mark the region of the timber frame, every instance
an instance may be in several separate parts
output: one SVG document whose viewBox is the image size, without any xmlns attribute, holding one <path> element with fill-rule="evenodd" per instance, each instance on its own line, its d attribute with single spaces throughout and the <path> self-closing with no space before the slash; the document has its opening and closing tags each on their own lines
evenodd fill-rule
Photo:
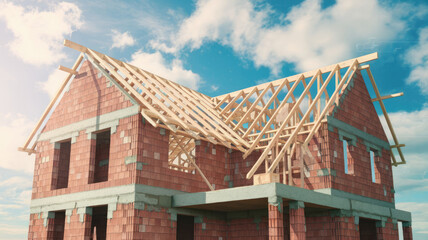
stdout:
<svg viewBox="0 0 428 240">
<path fill-rule="evenodd" d="M 139 104 L 141 113 L 145 120 L 153 126 L 170 130 L 169 168 L 188 172 L 198 171 L 212 191 L 211 185 L 195 163 L 195 141 L 202 140 L 241 151 L 245 159 L 256 150 L 261 151 L 261 155 L 246 176 L 248 179 L 252 178 L 257 169 L 264 163 L 266 173 L 279 173 L 281 163 L 283 174 L 290 174 L 295 168 L 303 172 L 303 165 L 291 166 L 291 157 L 294 153 L 301 160 L 308 151 L 308 144 L 323 122 L 325 122 L 333 107 L 339 105 L 339 96 L 346 88 L 357 71 L 366 71 L 376 95 L 372 102 L 379 102 L 380 106 L 393 140 L 391 147 L 391 161 L 394 166 L 407 163 L 401 149 L 404 145 L 399 143 L 384 105 L 383 100 L 404 95 L 403 93 L 381 96 L 370 69 L 370 65 L 360 65 L 378 58 L 377 52 L 307 72 L 251 87 L 212 98 L 156 75 L 73 42 L 65 40 L 63 45 L 81 52 L 72 68 L 60 66 L 59 69 L 69 73 L 55 96 L 50 103 L 24 145 L 19 150 L 29 154 L 36 153 L 36 136 L 53 111 L 64 90 L 74 76 L 83 60 L 87 59 Z M 397 160 L 392 150 L 397 149 L 400 160 Z"/>
</svg>

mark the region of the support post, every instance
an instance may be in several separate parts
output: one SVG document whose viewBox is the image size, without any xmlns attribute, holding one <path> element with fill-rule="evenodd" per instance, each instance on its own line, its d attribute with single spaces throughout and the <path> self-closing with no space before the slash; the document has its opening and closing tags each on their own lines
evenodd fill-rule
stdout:
<svg viewBox="0 0 428 240">
<path fill-rule="evenodd" d="M 277 196 L 273 196 L 268 198 L 268 205 L 269 227 L 269 240 L 280 240 L 284 239 L 283 208 L 283 202 L 281 197 Z"/>
<path fill-rule="evenodd" d="M 403 238 L 403 240 L 412 240 L 413 238 L 412 233 L 412 229 L 411 222 L 402 222 Z"/>
<path fill-rule="evenodd" d="M 290 201 L 289 204 L 289 215 L 290 221 L 289 219 L 290 229 L 290 240 L 302 240 L 306 239 L 306 224 L 304 206 L 304 202 L 300 201 Z"/>
</svg>

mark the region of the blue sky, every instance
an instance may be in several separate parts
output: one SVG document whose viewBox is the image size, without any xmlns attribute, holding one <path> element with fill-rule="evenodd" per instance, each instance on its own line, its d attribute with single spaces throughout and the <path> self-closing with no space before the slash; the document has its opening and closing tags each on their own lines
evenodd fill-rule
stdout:
<svg viewBox="0 0 428 240">
<path fill-rule="evenodd" d="M 382 95 L 404 91 L 404 96 L 384 101 L 400 141 L 406 144 L 404 151 L 408 164 L 394 169 L 397 207 L 413 212 L 413 228 L 415 239 L 428 239 L 428 145 L 428 4 L 424 1 L 389 1 L 372 0 L 350 1 L 292 0 L 272 1 L 228 0 L 175 1 L 171 0 L 151 1 L 83 1 L 58 2 L 52 0 L 24 1 L 0 1 L 0 72 L 2 76 L 0 92 L 0 153 L 0 239 L 22 239 L 26 237 L 27 231 L 34 159 L 16 150 L 25 140 L 64 77 L 64 73 L 55 70 L 59 64 L 70 67 L 78 56 L 77 52 L 62 47 L 62 39 L 68 39 L 143 68 L 212 96 L 218 95 L 374 52 L 379 52 L 379 60 L 369 63 Z"/>
</svg>

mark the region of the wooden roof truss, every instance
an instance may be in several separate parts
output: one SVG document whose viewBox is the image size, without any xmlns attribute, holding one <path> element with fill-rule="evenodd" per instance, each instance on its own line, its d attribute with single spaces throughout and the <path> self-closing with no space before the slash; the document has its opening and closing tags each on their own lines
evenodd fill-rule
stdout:
<svg viewBox="0 0 428 240">
<path fill-rule="evenodd" d="M 251 178 L 259 167 L 264 163 L 266 173 L 278 172 L 282 163 L 283 174 L 291 174 L 290 157 L 296 152 L 307 153 L 309 142 L 316 133 L 334 106 L 338 105 L 340 95 L 358 70 L 366 70 L 376 93 L 375 101 L 379 102 L 394 140 L 392 147 L 398 150 L 401 161 L 397 161 L 392 153 L 392 162 L 395 166 L 406 162 L 401 150 L 404 145 L 399 143 L 393 129 L 382 100 L 403 94 L 398 94 L 381 97 L 368 65 L 360 66 L 360 64 L 377 59 L 377 53 L 371 54 L 293 76 L 262 84 L 213 98 L 185 87 L 156 75 L 65 39 L 64 45 L 82 52 L 72 68 L 60 67 L 64 71 L 69 72 L 69 75 L 56 96 L 49 105 L 36 127 L 21 150 L 30 153 L 35 153 L 35 143 L 30 149 L 28 146 L 72 76 L 85 56 L 140 105 L 143 117 L 153 126 L 170 130 L 169 164 L 171 168 L 189 172 L 197 171 L 203 174 L 195 163 L 195 140 L 203 140 L 238 150 L 244 153 L 244 159 L 256 150 L 262 151 L 261 155 L 248 173 L 246 178 Z"/>
</svg>

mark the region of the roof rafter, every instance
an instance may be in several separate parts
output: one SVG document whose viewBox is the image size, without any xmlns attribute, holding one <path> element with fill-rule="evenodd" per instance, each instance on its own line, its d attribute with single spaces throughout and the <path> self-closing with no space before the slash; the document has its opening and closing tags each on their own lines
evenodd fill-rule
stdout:
<svg viewBox="0 0 428 240">
<path fill-rule="evenodd" d="M 360 67 L 360 64 L 376 59 L 378 55 L 374 53 L 303 73 L 226 94 L 213 98 L 139 68 L 65 39 L 64 45 L 82 53 L 72 68 L 60 67 L 69 74 L 55 97 L 51 102 L 20 151 L 35 153 L 36 140 L 32 148 L 28 147 L 60 96 L 66 86 L 78 71 L 77 69 L 85 55 L 109 79 L 136 102 L 140 106 L 141 114 L 152 125 L 170 130 L 170 166 L 188 171 L 195 169 L 200 172 L 190 152 L 194 151 L 195 145 L 190 139 L 202 140 L 240 150 L 246 159 L 255 149 L 263 152 L 246 176 L 250 179 L 264 161 L 267 172 L 279 171 L 278 164 L 286 158 L 286 154 L 293 154 L 298 136 L 304 136 L 303 149 L 307 152 L 307 145 L 331 111 L 333 105 L 339 105 L 339 97 L 357 71 L 366 70 L 377 96 L 371 100 L 379 103 L 393 137 L 394 144 L 390 148 L 396 148 L 402 161 L 396 161 L 394 154 L 391 154 L 393 165 L 405 163 L 401 148 L 405 145 L 399 143 L 382 100 L 403 95 L 400 93 L 381 97 L 368 65 Z"/>
</svg>

